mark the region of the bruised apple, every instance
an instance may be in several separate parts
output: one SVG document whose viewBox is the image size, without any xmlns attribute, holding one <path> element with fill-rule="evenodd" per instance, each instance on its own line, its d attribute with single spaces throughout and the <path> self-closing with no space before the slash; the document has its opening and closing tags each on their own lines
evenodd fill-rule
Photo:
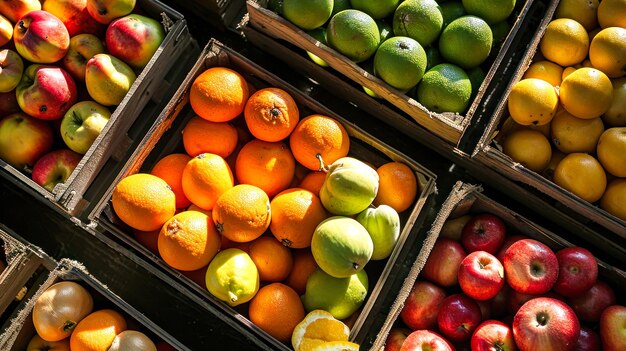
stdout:
<svg viewBox="0 0 626 351">
<path fill-rule="evenodd" d="M 20 107 L 24 112 L 33 117 L 45 120 L 55 120 L 63 117 L 67 110 L 77 101 L 77 88 L 75 83 L 71 76 L 66 71 L 59 67 L 48 65 L 33 64 L 26 68 L 21 80 L 16 89 L 17 100 Z"/>
</svg>

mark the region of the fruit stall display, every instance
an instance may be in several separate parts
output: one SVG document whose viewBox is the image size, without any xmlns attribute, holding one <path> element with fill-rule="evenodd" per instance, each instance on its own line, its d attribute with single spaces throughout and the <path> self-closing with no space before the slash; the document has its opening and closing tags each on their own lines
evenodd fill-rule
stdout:
<svg viewBox="0 0 626 351">
<path fill-rule="evenodd" d="M 626 239 L 626 208 L 623 203 L 626 196 L 626 80 L 624 76 L 623 61 L 626 56 L 626 22 L 623 9 L 619 11 L 616 0 L 592 1 L 579 4 L 573 1 L 560 1 L 554 16 L 536 37 L 508 89 L 475 152 L 479 154 L 481 162 L 495 169 L 503 175 L 535 187 L 555 200 Z"/>
<path fill-rule="evenodd" d="M 617 338 L 619 320 L 626 310 L 623 299 L 625 272 L 605 263 L 585 248 L 573 245 L 564 238 L 568 233 L 553 233 L 532 222 L 482 194 L 479 188 L 459 182 L 446 202 L 431 229 L 438 233 L 437 240 L 423 268 L 416 267 L 409 275 L 382 330 L 374 344 L 373 349 L 396 350 L 419 350 L 430 344 L 433 350 L 485 350 L 494 348 L 504 350 L 619 350 L 626 345 Z"/>
<path fill-rule="evenodd" d="M 120 146 L 128 143 L 127 132 L 142 111 L 164 87 L 164 79 L 176 60 L 187 50 L 191 40 L 185 20 L 179 12 L 156 0 L 127 1 L 116 6 L 100 1 L 81 1 L 47 0 L 43 4 L 38 1 L 3 2 L 0 8 L 0 21 L 3 25 L 1 54 L 2 66 L 2 120 L 0 124 L 0 163 L 17 177 L 47 198 L 74 214 L 78 214 L 86 205 L 83 196 L 90 184 L 109 158 L 114 157 Z M 16 139 L 21 141 L 20 152 L 16 152 L 13 145 Z"/>
<path fill-rule="evenodd" d="M 501 64 L 521 33 L 520 27 L 533 27 L 531 20 L 553 10 L 553 3 L 546 5 L 537 1 L 518 2 L 505 0 L 489 6 L 482 6 L 480 1 L 453 1 L 439 6 L 434 0 L 386 1 L 381 3 L 365 1 L 334 1 L 307 2 L 303 1 L 253 1 L 248 1 L 249 25 L 259 31 L 305 50 L 314 61 L 324 67 L 330 67 L 360 85 L 369 95 L 384 99 L 410 116 L 420 125 L 452 144 L 457 144 L 474 114 L 506 76 L 503 71 L 510 67 Z"/>
</svg>

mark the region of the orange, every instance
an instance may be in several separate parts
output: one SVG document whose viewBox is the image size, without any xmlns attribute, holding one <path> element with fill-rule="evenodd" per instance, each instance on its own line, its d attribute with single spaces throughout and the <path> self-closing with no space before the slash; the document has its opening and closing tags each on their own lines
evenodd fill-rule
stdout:
<svg viewBox="0 0 626 351">
<path fill-rule="evenodd" d="M 626 28 L 616 27 L 610 27 L 600 31 L 591 42 L 589 53 L 589 57 L 594 67 L 602 71 L 608 76 L 612 78 L 618 78 L 626 75 Z"/>
<path fill-rule="evenodd" d="M 540 42 L 540 50 L 545 58 L 563 67 L 570 66 L 580 63 L 586 58 L 589 48 L 589 39 L 588 34 L 584 27 L 573 19 L 563 18 L 553 20 L 549 23 Z"/>
<path fill-rule="evenodd" d="M 158 250 L 161 257 L 167 264 L 176 269 L 184 271 L 191 271 L 196 270 L 208 265 L 210 261 L 218 251 L 220 247 L 220 237 L 216 230 L 210 217 L 203 213 L 195 211 L 186 211 L 175 215 L 163 225 L 158 237 Z"/>
<path fill-rule="evenodd" d="M 270 225 L 271 217 L 271 210 L 269 198 L 263 190 L 255 186 L 246 184 L 239 184 L 228 190 L 218 199 L 212 213 L 213 220 L 219 233 L 231 241 L 240 242 L 249 242 L 261 236 Z"/>
<path fill-rule="evenodd" d="M 551 127 L 551 123 L 546 124 L 542 125 L 535 125 L 531 124 L 526 126 L 521 125 L 516 122 L 510 116 L 505 119 L 500 128 L 496 136 L 496 140 L 500 143 L 509 135 L 514 132 L 521 129 L 531 129 L 539 131 L 547 137 L 550 137 Z"/>
<path fill-rule="evenodd" d="M 510 134 L 504 141 L 503 148 L 503 152 L 510 157 L 512 160 L 521 164 L 525 167 L 536 172 L 542 172 L 548 165 L 551 159 L 552 150 L 549 142 L 545 135 L 538 131 L 529 129 L 521 129 Z"/>
<path fill-rule="evenodd" d="M 554 182 L 554 173 L 558 163 L 567 155 L 557 149 L 554 150 L 552 150 L 552 153 L 551 158 L 548 164 L 541 174 L 546 178 L 551 181 Z"/>
<path fill-rule="evenodd" d="M 597 153 L 598 159 L 606 171 L 614 176 L 623 178 L 626 177 L 626 127 L 617 127 L 613 128 L 610 128 L 603 132 L 599 139 L 597 146 Z"/>
<path fill-rule="evenodd" d="M 574 116 L 580 118 L 589 119 L 599 117 L 611 108 L 613 96 L 613 87 L 609 78 L 602 72 L 598 69 L 583 67 L 575 71 L 566 77 L 562 82 L 560 88 L 560 101 L 563 107 Z"/>
<path fill-rule="evenodd" d="M 306 290 L 306 283 L 309 277 L 315 270 L 318 266 L 314 258 L 310 249 L 306 248 L 307 249 L 298 249 L 293 251 L 293 264 L 292 269 L 285 281 L 285 283 L 296 291 L 300 295 L 304 294 Z"/>
<path fill-rule="evenodd" d="M 603 28 L 613 27 L 617 27 L 626 28 L 626 0 L 602 0 L 598 8 L 597 15 L 599 24 Z"/>
<path fill-rule="evenodd" d="M 321 202 L 318 196 L 307 190 L 296 188 L 291 188 L 280 193 L 271 201 L 272 221 L 269 228 L 276 239 L 284 245 L 291 248 L 305 248 L 310 246 L 313 234 L 318 224 L 327 218 L 328 215 Z"/>
<path fill-rule="evenodd" d="M 582 153 L 572 153 L 563 158 L 556 167 L 554 175 L 554 182 L 558 185 L 587 201 L 594 202 L 600 199 L 605 192 L 607 181 L 605 172 L 600 163 L 592 156 Z"/>
<path fill-rule="evenodd" d="M 534 78 L 528 78 L 515 83 L 511 89 L 507 103 L 509 112 L 514 121 L 521 125 L 536 125 L 538 126 L 548 124 L 552 119 L 558 109 L 559 97 L 553 85 L 543 80 Z"/>
<path fill-rule="evenodd" d="M 228 68 L 222 67 L 212 67 L 199 75 L 193 82 L 189 92 L 189 101 L 194 112 L 201 117 L 209 121 L 216 122 L 226 122 L 236 117 L 242 113 L 249 96 L 249 89 L 246 80 L 238 73 Z"/>
<path fill-rule="evenodd" d="M 416 197 L 418 189 L 417 179 L 414 171 L 405 164 L 398 162 L 389 162 L 382 165 L 376 170 L 379 176 L 379 185 L 378 192 L 373 202 L 377 206 L 384 204 L 393 208 L 399 213 L 404 211 L 412 205 Z"/>
<path fill-rule="evenodd" d="M 324 310 L 317 309 L 309 312 L 306 316 L 295 328 L 291 340 L 294 350 L 299 351 L 310 351 L 328 342 L 337 341 L 347 341 L 349 336 L 350 331 L 347 325 L 341 321 L 334 318 L 332 314 Z M 343 348 L 338 348 L 338 350 L 343 350 Z"/>
<path fill-rule="evenodd" d="M 223 158 L 217 155 L 208 153 L 204 153 L 193 158 L 187 165 L 183 171 L 182 180 L 182 185 L 184 193 L 191 202 L 201 208 L 207 210 L 212 210 L 218 198 L 227 190 L 233 187 L 234 181 L 232 173 L 228 165 Z"/>
<path fill-rule="evenodd" d="M 581 119 L 573 116 L 565 110 L 561 110 L 556 114 L 551 123 L 551 135 L 553 144 L 561 151 L 565 153 L 582 152 L 591 153 L 595 151 L 600 136 L 604 131 L 604 124 L 600 118 L 586 119 Z"/>
<path fill-rule="evenodd" d="M 296 160 L 309 169 L 317 171 L 321 169 L 318 154 L 326 165 L 330 165 L 339 158 L 347 156 L 350 145 L 350 140 L 346 130 L 341 123 L 330 117 L 322 115 L 310 115 L 300 121 L 290 136 L 290 146 Z"/>
<path fill-rule="evenodd" d="M 250 302 L 249 309 L 249 319 L 256 325 L 281 342 L 288 342 L 291 338 L 294 328 L 305 318 L 305 310 L 298 294 L 292 288 L 280 283 L 273 283 L 261 288 Z"/>
<path fill-rule="evenodd" d="M 183 145 L 187 154 L 193 157 L 203 153 L 211 153 L 216 154 L 224 158 L 228 157 L 236 149 L 238 138 L 237 129 L 230 124 L 225 122 L 211 122 L 194 115 L 188 122 L 182 132 Z"/>
<path fill-rule="evenodd" d="M 549 83 L 554 86 L 559 86 L 562 80 L 563 68 L 555 63 L 545 60 L 541 61 L 538 61 L 531 64 L 523 75 L 522 79 L 535 78 L 543 80 Z"/>
<path fill-rule="evenodd" d="M 80 321 L 76 326 L 70 338 L 70 347 L 72 351 L 107 351 L 111 345 L 117 334 L 125 330 L 127 326 L 124 317 L 116 311 L 108 309 L 104 309 L 93 312 Z"/>
<path fill-rule="evenodd" d="M 308 190 L 315 194 L 319 196 L 320 190 L 324 182 L 326 177 L 326 173 L 322 171 L 314 171 L 316 172 L 311 172 L 306 175 L 300 182 L 298 186 L 300 188 Z"/>
<path fill-rule="evenodd" d="M 175 214 L 176 208 L 176 196 L 170 187 L 165 181 L 158 177 L 150 174 L 140 173 L 124 177 L 115 187 L 112 196 L 112 205 L 116 214 L 121 220 L 132 228 L 144 231 L 150 231 L 159 229 L 165 222 Z"/>
<path fill-rule="evenodd" d="M 257 267 L 261 281 L 277 282 L 285 279 L 291 271 L 293 264 L 293 259 L 291 251 L 280 243 L 274 237 L 268 236 L 262 236 L 251 242 L 249 248 L 249 255 Z"/>
<path fill-rule="evenodd" d="M 287 138 L 295 128 L 299 120 L 299 111 L 295 101 L 286 91 L 276 88 L 265 88 L 254 93 L 247 101 L 244 111 L 245 120 L 249 130 L 253 136 L 261 140 L 269 142 L 276 142 Z"/>
<path fill-rule="evenodd" d="M 267 142 L 256 139 L 247 143 L 240 151 L 237 157 L 235 171 L 238 182 L 256 186 L 262 189 L 270 198 L 289 186 L 294 176 L 295 168 L 295 160 L 288 147 L 284 142 Z"/>
<path fill-rule="evenodd" d="M 194 204 L 191 204 L 187 209 L 187 211 L 196 211 L 201 212 L 210 217 L 212 217 L 212 215 L 211 210 L 205 210 L 201 208 Z"/>
<path fill-rule="evenodd" d="M 176 198 L 176 208 L 185 208 L 191 205 L 191 201 L 187 199 L 182 188 L 182 174 L 186 165 L 190 159 L 192 158 L 185 154 L 171 154 L 164 157 L 155 164 L 150 173 L 164 180 L 170 187 L 174 193 Z"/>
<path fill-rule="evenodd" d="M 554 17 L 557 18 L 569 18 L 575 20 L 585 27 L 585 29 L 589 31 L 595 28 L 598 24 L 597 15 L 597 11 L 599 4 L 599 0 L 561 0 L 558 5 Z"/>
<path fill-rule="evenodd" d="M 623 220 L 626 221 L 626 206 L 623 205 L 626 204 L 626 179 L 615 179 L 609 183 L 603 196 L 600 202 L 600 207 L 606 211 Z"/>
</svg>

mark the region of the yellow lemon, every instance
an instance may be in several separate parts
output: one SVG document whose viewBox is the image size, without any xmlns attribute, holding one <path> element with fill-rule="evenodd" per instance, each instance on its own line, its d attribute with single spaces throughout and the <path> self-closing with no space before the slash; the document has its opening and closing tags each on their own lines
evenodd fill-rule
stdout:
<svg viewBox="0 0 626 351">
<path fill-rule="evenodd" d="M 623 204 L 626 204 L 626 179 L 615 179 L 609 183 L 603 196 L 600 201 L 600 207 L 606 211 L 621 219 L 626 221 L 626 206 Z"/>
<path fill-rule="evenodd" d="M 521 80 L 514 85 L 511 90 L 508 101 L 508 108 L 511 116 L 518 124 L 525 125 L 543 125 L 549 123 L 557 111 L 559 98 L 554 87 L 546 81 L 534 78 L 530 78 Z"/>
<path fill-rule="evenodd" d="M 589 44 L 589 40 L 587 32 L 583 26 L 574 20 L 566 18 L 560 18 L 549 23 L 540 42 L 540 50 L 545 58 L 562 66 L 571 66 L 583 61 L 588 54 Z"/>
<path fill-rule="evenodd" d="M 510 134 L 504 142 L 503 149 L 504 153 L 527 168 L 539 173 L 544 170 L 550 162 L 552 150 L 549 141 L 541 132 L 529 129 L 521 129 Z"/>
<path fill-rule="evenodd" d="M 559 86 L 561 84 L 563 72 L 563 67 L 560 66 L 552 62 L 545 60 L 541 61 L 538 61 L 531 64 L 524 74 L 523 79 L 531 78 L 535 78 L 543 80 L 555 86 Z"/>
<path fill-rule="evenodd" d="M 567 18 L 575 20 L 585 27 L 585 29 L 590 30 L 596 27 L 598 24 L 596 13 L 600 2 L 597 0 L 561 0 L 558 5 L 554 16 L 556 18 Z"/>
<path fill-rule="evenodd" d="M 613 89 L 613 97 L 611 105 L 608 110 L 602 117 L 603 121 L 608 125 L 615 127 L 626 127 L 626 77 L 618 79 L 612 81 Z"/>
<path fill-rule="evenodd" d="M 611 105 L 613 97 L 613 87 L 609 78 L 602 72 L 593 68 L 584 67 L 579 69 L 572 73 L 563 80 L 560 87 L 560 99 L 561 103 L 566 110 L 574 116 L 585 119 L 589 119 L 599 117 L 607 111 Z"/>
<path fill-rule="evenodd" d="M 565 110 L 560 110 L 551 122 L 551 133 L 552 141 L 556 148 L 565 153 L 582 152 L 592 153 L 595 149 L 600 136 L 604 131 L 604 126 L 601 118 L 585 119 L 581 119 L 573 116 Z"/>
<path fill-rule="evenodd" d="M 602 28 L 606 28 L 616 26 L 626 28 L 626 0 L 602 0 L 598 8 L 597 15 L 599 24 Z"/>
<path fill-rule="evenodd" d="M 602 165 L 607 172 L 617 177 L 626 177 L 626 127 L 617 127 L 608 129 L 601 135 L 597 145 L 597 156 Z"/>
<path fill-rule="evenodd" d="M 591 43 L 589 51 L 589 57 L 592 65 L 603 72 L 608 76 L 612 78 L 618 78 L 626 75 L 626 29 L 619 27 L 610 27 L 600 31 L 594 38 Z"/>
<path fill-rule="evenodd" d="M 577 70 L 577 68 L 570 66 L 565 68 L 564 67 L 562 74 L 561 81 L 571 74 L 572 73 Z"/>
<path fill-rule="evenodd" d="M 594 157 L 584 153 L 573 153 L 564 157 L 555 169 L 554 178 L 554 182 L 558 185 L 587 201 L 594 202 L 600 199 L 604 193 L 607 181 L 605 172 L 600 163 Z"/>
</svg>

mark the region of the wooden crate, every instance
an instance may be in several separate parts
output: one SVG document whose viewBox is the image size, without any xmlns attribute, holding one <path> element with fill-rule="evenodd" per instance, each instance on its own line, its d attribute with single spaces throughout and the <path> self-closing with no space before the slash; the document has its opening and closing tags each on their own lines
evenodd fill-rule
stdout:
<svg viewBox="0 0 626 351">
<path fill-rule="evenodd" d="M 506 117 L 508 99 L 512 86 L 521 80 L 525 72 L 531 64 L 548 23 L 552 20 L 552 16 L 547 16 L 541 27 L 534 37 L 498 105 L 493 116 L 488 120 L 488 124 L 483 127 L 479 141 L 471 155 L 474 160 L 513 180 L 528 185 L 541 194 L 545 194 L 556 207 L 564 207 L 578 217 L 581 222 L 585 223 L 594 222 L 606 229 L 626 239 L 626 221 L 619 218 L 603 210 L 596 205 L 584 200 L 538 173 L 533 171 L 514 161 L 502 151 L 502 146 L 495 140 L 498 130 Z"/>
<path fill-rule="evenodd" d="M 0 160 L 0 167 L 11 174 L 43 196 L 73 215 L 79 214 L 86 205 L 83 200 L 83 196 L 97 175 L 103 168 L 107 160 L 118 157 L 131 142 L 126 132 L 142 114 L 142 110 L 150 101 L 157 101 L 163 98 L 162 93 L 167 90 L 168 82 L 164 79 L 169 71 L 176 67 L 177 61 L 189 47 L 192 41 L 186 22 L 182 15 L 158 0 L 140 0 L 136 3 L 148 16 L 161 21 L 166 31 L 166 36 L 154 55 L 147 65 L 141 72 L 122 101 L 113 111 L 109 121 L 79 163 L 66 182 L 57 184 L 51 193 L 34 182 L 29 176 Z"/>
<path fill-rule="evenodd" d="M 556 234 L 529 220 L 499 203 L 482 194 L 480 187 L 458 182 L 446 200 L 431 227 L 429 231 L 435 239 L 439 236 L 445 221 L 468 214 L 474 215 L 484 213 L 490 213 L 499 217 L 506 223 L 508 230 L 530 237 L 545 244 L 555 251 L 567 247 L 575 246 L 563 237 L 566 233 Z M 371 333 L 374 340 L 372 350 L 382 350 L 390 330 L 396 323 L 400 323 L 399 316 L 405 301 L 418 278 L 425 261 L 428 257 L 428 252 L 425 256 L 420 256 L 411 270 L 396 298 L 391 312 L 387 317 L 382 328 L 379 333 Z M 599 279 L 603 280 L 614 288 L 619 301 L 625 292 L 626 272 L 603 262 L 599 253 L 595 253 L 599 267 Z"/>
<path fill-rule="evenodd" d="M 80 263 L 63 258 L 56 267 L 41 276 L 38 288 L 33 292 L 28 294 L 27 299 L 13 315 L 4 324 L 0 338 L 0 349 L 7 351 L 18 351 L 25 350 L 29 341 L 36 333 L 32 317 L 32 312 L 37 298 L 55 283 L 62 281 L 75 281 L 88 290 L 94 299 L 94 311 L 105 309 L 112 309 L 122 314 L 127 322 L 129 330 L 138 330 L 147 335 L 153 342 L 164 341 L 179 351 L 186 351 L 190 350 L 140 313 L 91 275 Z"/>
<path fill-rule="evenodd" d="M 232 68 L 244 75 L 247 80 L 257 87 L 274 86 L 287 91 L 297 102 L 303 117 L 307 113 L 318 113 L 332 117 L 341 122 L 346 129 L 351 139 L 350 155 L 371 163 L 377 166 L 393 160 L 405 163 L 415 172 L 419 186 L 419 193 L 412 207 L 401 214 L 402 229 L 398 244 L 388 259 L 380 261 L 371 261 L 366 268 L 370 281 L 369 295 L 352 330 L 352 336 L 357 335 L 360 326 L 367 325 L 367 314 L 382 308 L 375 303 L 378 296 L 389 294 L 387 282 L 393 279 L 401 279 L 403 273 L 410 268 L 402 258 L 407 254 L 405 249 L 421 243 L 415 235 L 433 199 L 435 175 L 427 169 L 353 125 L 298 90 L 222 44 L 212 40 L 205 49 L 183 84 L 155 123 L 152 129 L 135 152 L 99 204 L 89 216 L 93 223 L 97 223 L 98 229 L 122 241 L 143 257 L 149 259 L 159 268 L 182 282 L 190 291 L 217 306 L 222 312 L 233 317 L 249 327 L 249 332 L 280 349 L 286 349 L 285 345 L 279 342 L 251 323 L 239 310 L 231 308 L 211 295 L 204 286 L 199 286 L 181 273 L 167 266 L 162 259 L 132 238 L 130 230 L 116 217 L 111 207 L 110 197 L 115 185 L 126 176 L 140 172 L 149 172 L 150 168 L 162 157 L 171 153 L 182 150 L 182 142 L 180 132 L 194 114 L 188 102 L 188 91 L 195 78 L 210 67 L 225 66 Z"/>
<path fill-rule="evenodd" d="M 359 85 L 365 86 L 408 115 L 422 127 L 451 144 L 457 145 L 461 139 L 464 132 L 472 122 L 473 116 L 484 112 L 485 105 L 498 99 L 500 88 L 508 82 L 511 58 L 509 53 L 513 48 L 523 44 L 518 44 L 520 33 L 527 31 L 526 28 L 535 28 L 529 23 L 555 10 L 555 1 L 527 0 L 516 12 L 516 17 L 511 30 L 486 74 L 485 79 L 476 96 L 465 115 L 450 113 L 436 113 L 428 110 L 416 100 L 385 83 L 380 79 L 365 71 L 356 64 L 334 50 L 316 40 L 297 27 L 275 13 L 266 9 L 266 0 L 248 0 L 247 5 L 249 21 L 247 25 L 258 31 L 312 53 L 316 55 L 328 63 L 332 68 Z M 311 78 L 316 79 L 318 74 L 313 73 Z M 359 94 L 366 94 L 362 90 Z M 320 67 L 318 71 L 324 70 Z M 288 62 L 285 58 L 280 58 Z"/>
</svg>

